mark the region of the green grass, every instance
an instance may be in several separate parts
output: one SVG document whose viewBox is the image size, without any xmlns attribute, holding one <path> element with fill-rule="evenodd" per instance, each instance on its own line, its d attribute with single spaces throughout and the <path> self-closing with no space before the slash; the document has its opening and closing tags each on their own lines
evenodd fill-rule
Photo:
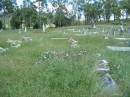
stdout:
<svg viewBox="0 0 130 97">
<path fill-rule="evenodd" d="M 33 41 L 30 43 L 23 43 L 21 48 L 16 49 L 11 47 L 5 54 L 0 54 L 0 97 L 129 97 L 130 95 L 130 70 L 129 72 L 130 67 L 129 62 L 130 64 L 130 52 L 112 52 L 105 47 L 108 45 L 127 46 L 127 43 L 123 44 L 120 44 L 119 41 L 113 39 L 111 35 L 109 40 L 104 40 L 104 33 L 100 33 L 95 35 L 78 37 L 72 32 L 70 30 L 68 35 L 64 35 L 63 32 L 67 32 L 69 28 L 81 29 L 86 26 L 79 26 L 77 27 L 67 27 L 52 29 L 49 30 L 45 33 L 39 33 L 35 30 L 31 30 L 27 33 L 19 34 L 17 30 L 13 31 L 9 30 L 0 33 L 0 47 L 8 47 L 10 46 L 6 43 L 7 39 L 15 39 L 22 40 L 22 36 L 29 36 L 33 38 Z M 110 73 L 119 86 L 119 90 L 113 93 L 108 93 L 101 91 L 100 87 L 97 86 L 98 75 L 95 71 L 95 64 L 98 59 L 104 59 L 108 60 L 111 69 Z M 40 64 L 36 64 L 41 54 L 49 50 L 56 51 L 75 51 L 86 50 L 87 54 L 79 57 L 61 58 L 50 58 L 42 63 Z M 80 48 L 71 48 L 67 40 L 51 40 L 52 37 L 64 37 L 68 38 L 72 36 L 80 43 Z M 109 29 L 110 25 L 98 25 L 99 28 Z M 97 57 L 97 53 L 99 53 L 103 56 Z M 129 37 L 129 34 L 125 34 L 124 36 Z"/>
</svg>

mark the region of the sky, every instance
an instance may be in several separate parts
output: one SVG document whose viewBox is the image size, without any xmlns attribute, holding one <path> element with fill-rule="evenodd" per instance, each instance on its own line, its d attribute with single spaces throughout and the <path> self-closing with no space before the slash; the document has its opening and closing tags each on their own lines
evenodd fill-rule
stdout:
<svg viewBox="0 0 130 97">
<path fill-rule="evenodd" d="M 22 4 L 23 0 L 17 0 L 17 4 L 20 5 Z"/>
<path fill-rule="evenodd" d="M 22 4 L 23 0 L 17 0 L 18 7 L 19 6 Z M 51 6 L 50 3 L 48 7 L 51 9 L 52 9 L 52 4 Z M 71 10 L 72 9 L 71 6 L 70 7 L 69 5 L 67 9 Z M 84 17 L 81 18 L 84 20 Z M 32 0 L 30 1 L 34 1 L 36 0 Z M 113 17 L 112 18 L 113 20 Z"/>
</svg>

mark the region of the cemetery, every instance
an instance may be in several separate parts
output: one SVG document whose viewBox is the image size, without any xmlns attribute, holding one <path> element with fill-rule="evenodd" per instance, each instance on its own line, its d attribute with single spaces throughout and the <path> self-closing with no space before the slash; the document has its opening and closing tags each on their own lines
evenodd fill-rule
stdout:
<svg viewBox="0 0 130 97">
<path fill-rule="evenodd" d="M 44 2 L 41 0 L 21 0 L 24 2 L 20 5 L 16 6 L 14 5 L 20 1 L 16 0 L 17 2 L 10 0 L 2 0 L 0 3 L 0 97 L 130 97 L 130 16 L 129 18 L 130 12 L 127 17 L 124 12 L 121 8 L 128 8 L 128 12 L 130 10 L 129 6 L 125 5 L 122 7 L 122 3 L 130 5 L 130 0 L 115 0 L 109 2 L 109 0 L 99 1 L 79 0 L 69 1 L 62 0 L 60 1 L 56 0 L 52 0 Z M 110 14 L 104 12 L 104 10 L 111 10 Z M 84 20 L 79 20 L 83 18 L 78 15 L 84 15 Z M 118 9 L 117 5 L 111 5 L 114 4 L 120 4 Z M 70 9 L 66 9 L 70 7 L 71 5 Z"/>
</svg>

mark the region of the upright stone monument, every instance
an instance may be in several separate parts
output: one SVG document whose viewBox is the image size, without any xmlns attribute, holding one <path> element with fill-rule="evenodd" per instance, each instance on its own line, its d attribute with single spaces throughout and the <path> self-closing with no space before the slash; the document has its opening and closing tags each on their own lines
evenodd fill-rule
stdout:
<svg viewBox="0 0 130 97">
<path fill-rule="evenodd" d="M 128 27 L 128 33 L 130 33 L 130 27 Z"/>
<path fill-rule="evenodd" d="M 26 33 L 27 32 L 27 28 L 24 20 L 22 23 L 22 31 Z"/>
<path fill-rule="evenodd" d="M 124 32 L 125 31 L 123 22 L 121 22 L 120 29 L 119 28 L 120 32 L 120 34 L 121 36 Z"/>
<path fill-rule="evenodd" d="M 44 23 L 43 24 L 42 28 L 43 32 L 45 32 L 45 28 L 46 30 Z"/>
<path fill-rule="evenodd" d="M 92 28 L 96 28 L 95 20 L 93 18 L 91 21 Z"/>
</svg>

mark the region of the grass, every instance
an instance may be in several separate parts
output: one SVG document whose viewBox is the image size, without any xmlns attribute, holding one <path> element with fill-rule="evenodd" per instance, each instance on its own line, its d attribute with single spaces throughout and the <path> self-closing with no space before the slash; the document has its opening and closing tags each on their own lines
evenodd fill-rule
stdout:
<svg viewBox="0 0 130 97">
<path fill-rule="evenodd" d="M 75 33 L 67 30 L 69 28 L 81 29 L 86 26 L 79 26 L 77 27 L 67 27 L 52 29 L 48 30 L 46 33 L 39 33 L 35 30 L 31 30 L 27 33 L 19 34 L 17 30 L 7 30 L 1 33 L 0 34 L 0 47 L 10 47 L 6 44 L 7 39 L 15 39 L 22 40 L 22 36 L 29 36 L 33 38 L 33 41 L 30 43 L 23 43 L 21 48 L 16 49 L 11 47 L 5 54 L 0 54 L 0 97 L 129 97 L 130 95 L 130 70 L 129 72 L 130 67 L 129 62 L 130 64 L 130 52 L 112 52 L 105 47 L 108 45 L 116 45 L 127 46 L 127 43 L 123 44 L 120 44 L 119 41 L 113 39 L 111 35 L 109 40 L 104 40 L 104 33 L 101 32 L 95 35 L 85 36 L 75 36 Z M 95 70 L 95 64 L 98 59 L 104 59 L 108 60 L 111 69 L 110 73 L 119 86 L 119 90 L 113 93 L 108 93 L 101 91 L 100 86 L 97 85 L 98 76 Z M 49 50 L 56 51 L 75 51 L 86 50 L 87 54 L 86 55 L 68 58 L 50 58 L 42 63 L 40 64 L 36 64 L 41 54 Z M 71 48 L 67 40 L 51 40 L 52 37 L 66 37 L 68 38 L 72 36 L 79 42 L 81 48 Z M 99 28 L 109 29 L 110 25 L 98 25 Z M 63 32 L 69 32 L 68 35 L 64 35 Z M 98 52 L 103 56 L 97 57 Z M 125 34 L 124 36 L 129 37 L 129 34 Z M 117 35 L 121 38 L 122 36 Z"/>
</svg>

